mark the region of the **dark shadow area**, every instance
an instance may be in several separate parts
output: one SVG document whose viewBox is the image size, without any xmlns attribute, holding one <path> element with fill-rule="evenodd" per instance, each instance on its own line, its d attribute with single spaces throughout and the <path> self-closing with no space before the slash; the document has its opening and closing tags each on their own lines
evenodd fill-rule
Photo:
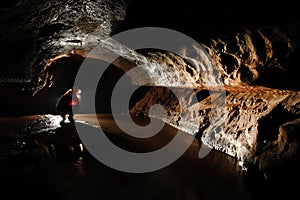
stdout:
<svg viewBox="0 0 300 200">
<path fill-rule="evenodd" d="M 125 74 L 124 71 L 111 64 L 110 64 L 103 74 L 102 77 L 98 77 L 100 78 L 95 96 L 96 110 L 97 113 L 111 113 L 111 99 L 113 90 L 119 79 Z M 131 85 L 131 81 L 129 77 L 127 78 L 126 78 L 128 85 Z"/>
<path fill-rule="evenodd" d="M 3 107 L 0 113 L 1 116 L 11 116 L 9 117 L 42 114 L 58 114 L 55 108 L 60 97 L 68 90 L 74 86 L 74 82 L 78 71 L 85 58 L 78 55 L 71 55 L 70 57 L 60 58 L 47 67 L 47 71 L 48 77 L 45 81 L 46 87 L 33 96 L 22 91 L 22 87 L 17 84 L 10 84 L 0 85 L 2 93 L 0 95 L 0 103 Z M 100 113 L 111 113 L 111 96 L 115 85 L 124 74 L 123 70 L 111 64 L 101 76 L 99 82 L 97 91 L 95 95 L 96 111 Z M 130 99 L 129 107 L 119 111 L 123 112 L 141 99 L 148 90 L 147 87 L 140 87 Z M 100 62 L 104 62 L 104 61 L 88 58 L 93 65 L 92 67 L 97 67 L 98 63 L 101 68 Z M 125 79 L 128 80 L 124 86 L 126 90 L 126 87 L 132 87 L 132 80 L 128 77 Z"/>
<path fill-rule="evenodd" d="M 64 57 L 57 60 L 50 65 L 46 68 L 47 72 L 47 76 L 44 81 L 46 86 L 34 96 L 23 91 L 22 88 L 27 86 L 15 84 L 6 84 L 0 85 L 2 92 L 0 95 L 0 104 L 4 107 L 1 111 L 1 116 L 21 116 L 28 115 L 41 114 L 56 113 L 55 107 L 59 98 L 69 89 L 73 87 L 75 78 L 78 70 L 84 59 L 84 58 L 78 55 L 70 55 L 70 57 Z"/>
<path fill-rule="evenodd" d="M 200 150 L 197 146 L 192 145 L 185 155 L 169 166 L 153 172 L 138 174 L 126 173 L 115 170 L 103 164 L 95 159 L 85 148 L 81 149 L 79 139 L 74 128 L 74 124 L 66 123 L 54 130 L 40 133 L 26 132 L 18 140 L 24 144 L 19 153 L 5 158 L 1 158 L 0 163 L 0 168 L 1 180 L 6 183 L 2 187 L 3 195 L 7 195 L 13 199 L 19 198 L 42 199 L 97 199 L 143 199 L 147 200 L 158 199 L 164 200 L 171 199 L 201 199 L 205 198 L 210 199 L 251 199 L 252 195 L 245 186 L 247 184 L 240 173 L 235 159 L 220 152 L 212 151 L 208 156 L 203 159 L 194 158 L 189 156 L 189 153 Z M 142 143 L 137 143 L 129 138 L 124 137 L 119 133 L 107 133 L 112 134 L 114 139 L 120 144 L 128 147 L 132 146 L 143 151 L 148 148 Z M 77 124 L 80 126 L 86 128 L 87 132 L 91 129 L 96 128 L 83 124 Z"/>
<path fill-rule="evenodd" d="M 125 74 L 124 71 L 115 66 L 111 64 L 105 71 L 99 81 L 95 97 L 96 107 L 96 112 L 99 113 L 110 113 L 112 112 L 111 107 L 111 99 L 114 88 L 119 80 L 122 76 L 125 76 L 124 80 L 125 80 L 124 84 L 118 86 L 123 88 L 123 91 L 129 91 L 130 88 L 134 88 L 137 87 L 132 84 L 133 81 L 132 78 Z M 150 88 L 146 86 L 142 86 L 135 90 L 131 97 L 128 100 L 128 106 L 123 108 L 118 108 L 117 112 L 120 113 L 129 111 L 129 109 L 133 107 L 139 100 L 143 98 L 149 89 Z M 124 101 L 124 99 L 120 99 L 120 101 Z"/>
<path fill-rule="evenodd" d="M 299 198 L 298 184 L 296 184 L 300 177 L 299 169 L 300 165 L 299 156 L 294 157 L 289 159 L 285 159 L 284 161 L 280 160 L 276 160 L 276 158 L 272 161 L 272 167 L 267 171 L 263 172 L 258 170 L 258 166 L 250 166 L 246 173 L 244 177 L 246 186 L 252 195 L 252 199 L 290 199 Z"/>
<path fill-rule="evenodd" d="M 41 132 L 36 132 L 31 129 L 25 129 L 16 135 L 1 136 L 0 145 L 0 170 L 1 180 L 5 183 L 2 187 L 2 195 L 6 195 L 12 199 L 20 198 L 41 199 L 95 199 L 124 199 L 128 200 L 143 199 L 159 199 L 163 200 L 176 199 L 180 200 L 201 199 L 215 200 L 220 199 L 251 199 L 272 198 L 276 199 L 297 197 L 297 184 L 295 184 L 299 177 L 299 159 L 291 160 L 277 166 L 269 178 L 265 179 L 263 174 L 255 168 L 249 168 L 247 172 L 241 172 L 236 159 L 221 152 L 213 150 L 204 158 L 200 159 L 197 157 L 201 143 L 191 145 L 184 155 L 169 166 L 153 172 L 138 174 L 121 172 L 113 169 L 103 164 L 92 156 L 81 142 L 73 123 L 63 123 L 57 128 Z M 144 143 L 140 140 L 135 140 L 121 132 L 112 132 L 106 131 L 105 134 L 109 135 L 112 142 L 125 149 L 134 150 L 138 152 L 145 152 L 152 150 L 151 145 L 160 145 L 150 141 Z M 166 125 L 162 132 L 171 135 L 176 133 L 176 129 Z M 96 128 L 79 122 L 78 126 L 85 128 L 87 133 Z"/>
<path fill-rule="evenodd" d="M 258 120 L 258 125 L 259 123 L 258 129 L 258 133 L 260 133 L 257 138 L 257 142 L 259 143 L 263 143 L 264 141 L 268 141 L 268 142 L 272 141 L 276 141 L 278 138 L 279 132 L 279 128 L 280 126 L 286 124 L 284 123 L 290 122 L 300 117 L 299 116 L 299 115 L 289 112 L 280 104 L 279 104 L 267 115 Z"/>
<path fill-rule="evenodd" d="M 136 0 L 131 2 L 127 12 L 127 16 L 120 31 L 132 28 L 147 26 L 156 26 L 174 29 L 191 36 L 191 37 L 204 39 L 217 32 L 230 31 L 233 29 L 239 29 L 245 27 L 257 27 L 267 25 L 273 25 L 286 26 L 286 24 L 298 14 L 296 3 L 291 1 L 283 3 L 270 3 L 263 1 L 254 1 L 242 3 L 234 0 L 224 1 L 207 1 L 199 3 L 193 0 L 189 0 L 182 2 L 169 0 L 161 1 L 157 0 L 144 2 Z"/>
</svg>

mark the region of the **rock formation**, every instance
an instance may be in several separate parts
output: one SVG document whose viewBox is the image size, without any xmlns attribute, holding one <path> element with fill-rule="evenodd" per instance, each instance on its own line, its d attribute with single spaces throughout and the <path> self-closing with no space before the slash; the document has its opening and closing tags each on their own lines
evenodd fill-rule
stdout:
<svg viewBox="0 0 300 200">
<path fill-rule="evenodd" d="M 35 93 L 44 87 L 50 84 L 53 74 L 49 73 L 50 69 L 48 63 L 52 62 L 60 58 L 67 57 L 70 52 L 75 49 L 78 50 L 89 51 L 96 47 L 100 39 L 110 36 L 116 29 L 119 23 L 124 19 L 126 5 L 121 1 L 115 1 L 113 2 L 104 0 L 90 1 L 64 1 L 62 2 L 54 0 L 46 1 L 27 1 L 17 0 L 11 2 L 10 5 L 4 6 L 1 11 L 1 51 L 6 53 L 1 55 L 2 64 L 0 81 L 3 83 L 27 83 L 28 86 L 23 89 L 27 90 L 31 90 L 31 93 Z"/>
<path fill-rule="evenodd" d="M 20 94 L 29 96 L 46 93 L 59 77 L 58 71 L 53 69 L 54 65 L 65 59 L 78 60 L 74 71 L 78 70 L 80 63 L 97 45 L 102 45 L 108 52 L 120 56 L 113 64 L 125 72 L 143 63 L 157 86 L 150 86 L 144 97 L 131 108 L 130 113 L 147 113 L 152 104 L 161 103 L 167 111 L 166 117 L 153 113 L 154 117 L 161 118 L 169 124 L 196 136 L 206 145 L 238 158 L 246 169 L 248 164 L 257 164 L 263 169 L 268 168 L 270 161 L 291 159 L 299 154 L 299 129 L 300 99 L 297 56 L 299 55 L 299 19 L 297 10 L 292 5 L 282 8 L 278 6 L 271 10 L 271 15 L 267 14 L 266 5 L 259 7 L 250 7 L 245 10 L 230 2 L 212 8 L 210 4 L 199 10 L 190 2 L 181 6 L 175 5 L 171 12 L 166 10 L 163 5 L 156 1 L 143 5 L 137 0 L 128 5 L 122 1 L 91 0 L 85 1 L 29 1 L 12 1 L 1 9 L 1 44 L 2 51 L 1 88 L 14 88 L 2 94 L 3 97 Z M 190 52 L 182 53 L 180 56 L 171 52 L 154 50 L 134 51 L 113 40 L 104 40 L 105 38 L 123 30 L 142 26 L 161 26 L 178 30 L 193 37 L 204 47 L 204 51 L 195 48 Z M 170 88 L 181 91 L 185 88 L 193 89 L 194 94 L 183 94 L 184 113 Z M 212 65 L 206 65 L 203 53 L 209 55 Z M 101 60 L 110 61 L 108 55 L 97 55 Z M 134 84 L 143 85 L 139 81 L 133 80 Z M 215 125 L 209 120 L 214 115 Z M 225 107 L 221 100 L 224 96 L 226 101 Z M 192 95 L 198 101 L 190 101 Z M 275 15 L 282 12 L 283 17 Z M 187 26 L 184 21 L 191 20 Z M 180 119 L 183 125 L 178 125 Z M 209 71 L 210 75 L 203 75 Z"/>
</svg>

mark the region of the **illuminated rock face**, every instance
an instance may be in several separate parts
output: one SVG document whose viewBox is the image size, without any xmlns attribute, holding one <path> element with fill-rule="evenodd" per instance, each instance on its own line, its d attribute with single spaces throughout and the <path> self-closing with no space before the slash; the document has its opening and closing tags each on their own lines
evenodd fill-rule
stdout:
<svg viewBox="0 0 300 200">
<path fill-rule="evenodd" d="M 131 109 L 131 113 L 141 113 L 146 114 L 152 105 L 156 103 L 162 104 L 167 110 L 167 116 L 162 117 L 160 113 L 152 113 L 152 117 L 161 118 L 171 125 L 200 138 L 204 144 L 238 158 L 245 169 L 248 164 L 259 164 L 262 169 L 268 159 L 287 159 L 299 153 L 299 138 L 295 130 L 299 130 L 300 99 L 298 85 L 290 85 L 288 78 L 294 77 L 290 59 L 294 54 L 296 44 L 290 41 L 288 37 L 274 27 L 269 29 L 270 35 L 263 34 L 264 30 L 260 29 L 252 32 L 245 30 L 222 38 L 212 39 L 209 45 L 202 44 L 210 55 L 212 64 L 209 68 L 203 61 L 203 55 L 195 50 L 192 55 L 197 55 L 197 60 L 188 54 L 183 54 L 183 59 L 170 53 L 163 53 L 159 52 L 145 53 L 146 57 L 160 63 L 162 68 L 168 69 L 171 65 L 177 73 L 171 73 L 172 77 L 165 78 L 157 74 L 160 78 L 156 87 L 151 87 L 145 98 L 138 102 L 135 107 Z M 182 98 L 177 100 L 172 92 L 176 87 L 182 94 Z M 196 94 L 184 94 L 184 89 L 179 88 L 194 88 Z M 226 93 L 226 103 L 222 103 L 222 94 L 220 90 Z M 171 80 L 176 80 L 179 85 L 175 86 Z M 197 101 L 191 101 L 192 96 L 196 96 Z M 277 46 L 287 47 L 279 51 Z M 181 110 L 178 101 L 185 107 Z M 211 115 L 215 116 L 214 120 L 210 121 Z M 215 113 L 212 112 L 212 107 L 215 107 Z M 216 103 L 212 104 L 212 97 Z M 185 84 L 187 79 L 190 85 Z M 294 82 L 297 80 L 289 80 Z"/>
<path fill-rule="evenodd" d="M 277 24 L 267 22 L 284 17 L 269 18 L 264 9 L 254 12 L 252 7 L 248 7 L 246 12 L 240 8 L 231 9 L 229 1 L 216 7 L 210 5 L 200 10 L 189 1 L 167 12 L 160 1 L 145 2 L 137 0 L 129 8 L 123 29 L 144 26 L 161 26 L 176 29 L 195 37 L 211 58 L 211 63 L 205 61 L 203 52 L 196 49 L 183 53 L 181 57 L 170 52 L 152 51 L 138 53 L 111 40 L 105 43 L 100 41 L 118 31 L 119 23 L 124 20 L 127 6 L 123 1 L 97 0 L 45 1 L 28 0 L 30 1 L 15 1 L 1 10 L 1 49 L 6 54 L 1 54 L 2 65 L 1 70 L 1 83 L 20 83 L 22 88 L 36 94 L 52 85 L 57 75 L 51 71 L 52 64 L 63 58 L 71 58 L 71 54 L 86 56 L 96 45 L 101 45 L 110 52 L 121 57 L 113 63 L 119 68 L 126 72 L 138 64 L 146 66 L 146 70 L 157 87 L 151 87 L 144 97 L 131 109 L 131 113 L 147 113 L 152 104 L 157 103 L 163 104 L 168 114 L 164 116 L 154 112 L 153 117 L 162 118 L 165 122 L 199 138 L 207 145 L 238 158 L 243 166 L 254 162 L 265 168 L 271 159 L 288 159 L 299 153 L 299 133 L 300 95 L 300 81 L 298 77 L 299 33 L 299 18 L 295 17 L 288 24 L 283 20 Z M 170 90 L 171 88 L 182 93 L 181 103 L 184 107 L 182 112 L 176 99 Z M 132 82 L 137 85 L 143 85 L 145 80 L 139 79 L 134 74 Z M 100 59 L 109 61 L 109 55 L 97 55 Z M 185 88 L 195 90 L 194 94 L 186 93 Z M 294 14 L 284 13 L 287 20 Z M 215 110 L 212 109 L 212 98 L 215 102 L 213 105 Z M 211 116 L 215 116 L 214 121 L 210 121 Z M 186 19 L 192 24 L 187 26 Z M 197 101 L 191 100 L 193 96 Z M 223 96 L 227 102 L 222 101 Z"/>
<path fill-rule="evenodd" d="M 1 11 L 1 52 L 7 52 L 1 55 L 2 64 L 1 68 L 0 83 L 27 83 L 26 90 L 30 89 L 33 93 L 51 83 L 51 76 L 54 74 L 49 74 L 49 69 L 47 69 L 47 64 L 51 59 L 75 49 L 87 52 L 94 48 L 98 43 L 100 39 L 110 36 L 116 29 L 119 23 L 124 19 L 126 6 L 123 1 L 95 0 L 72 0 L 68 1 L 46 0 L 37 1 L 33 0 L 26 1 L 18 0 L 2 5 L 5 7 Z"/>
<path fill-rule="evenodd" d="M 243 168 L 252 163 L 259 164 L 262 168 L 266 160 L 278 158 L 279 160 L 288 158 L 297 153 L 299 146 L 297 132 L 299 124 L 298 120 L 300 111 L 299 84 L 294 85 L 289 82 L 298 83 L 294 76 L 295 68 L 292 64 L 291 60 L 296 50 L 296 43 L 291 41 L 286 34 L 273 26 L 267 29 L 245 30 L 220 37 L 214 38 L 202 46 L 210 53 L 212 66 L 203 63 L 203 55 L 196 50 L 192 53 L 183 54 L 183 59 L 169 53 L 153 52 L 145 53 L 146 57 L 160 63 L 162 68 L 168 69 L 171 65 L 177 73 L 171 73 L 171 77 L 164 78 L 157 73 L 159 87 L 152 87 L 143 99 L 137 103 L 135 107 L 131 109 L 132 113 L 146 113 L 154 103 L 162 104 L 167 110 L 167 116 L 162 117 L 160 113 L 153 113 L 153 117 L 161 118 L 169 124 L 200 138 L 204 144 L 238 158 Z M 185 94 L 180 100 L 185 109 L 181 110 L 178 101 L 169 88 L 195 88 L 197 101 L 191 101 L 191 95 Z M 219 90 L 224 91 L 226 95 L 226 103 L 212 103 L 212 98 L 217 102 L 222 102 L 222 94 Z M 215 115 L 215 121 L 210 121 L 211 115 Z M 179 85 L 175 86 L 171 80 L 175 80 Z M 212 114 L 212 105 L 217 110 Z M 180 120 L 183 125 L 178 125 Z M 283 148 L 285 152 L 281 155 Z M 213 86 L 208 88 L 204 86 Z"/>
<path fill-rule="evenodd" d="M 293 56 L 296 44 L 291 42 L 288 37 L 275 28 L 271 28 L 271 35 L 262 35 L 262 29 L 253 33 L 248 30 L 221 38 L 212 39 L 209 45 L 203 45 L 212 58 L 213 67 L 217 72 L 211 69 L 200 69 L 203 64 L 200 53 L 197 61 L 188 55 L 183 55 L 184 60 L 173 55 L 171 60 L 169 53 L 151 53 L 145 54 L 165 66 L 175 66 L 177 73 L 189 78 L 196 92 L 197 102 L 190 100 L 191 96 L 187 95 L 180 99 L 184 106 L 183 113 L 175 97 L 169 89 L 174 87 L 168 79 L 161 79 L 158 85 L 163 87 L 152 87 L 146 95 L 130 112 L 135 113 L 146 113 L 154 103 L 162 104 L 167 110 L 167 116 L 162 118 L 159 114 L 153 116 L 162 119 L 169 124 L 200 138 L 204 144 L 238 158 L 245 169 L 248 164 L 259 164 L 261 168 L 264 168 L 266 160 L 273 159 L 287 159 L 297 154 L 299 146 L 299 138 L 295 130 L 299 130 L 300 99 L 298 85 L 290 85 L 287 77 L 293 78 L 289 57 Z M 226 95 L 225 103 L 212 103 L 212 98 L 217 102 L 222 102 L 222 94 L 219 90 L 224 91 Z M 277 45 L 287 47 L 278 52 Z M 207 70 L 214 73 L 207 75 L 202 74 Z M 211 115 L 215 115 L 215 121 L 210 121 Z M 212 114 L 212 105 L 217 110 Z M 174 72 L 174 79 L 180 80 Z M 262 47 L 257 47 L 258 39 Z M 183 125 L 179 126 L 180 119 Z M 204 86 L 214 86 L 209 88 Z"/>
<path fill-rule="evenodd" d="M 299 104 L 300 100 L 299 92 L 284 91 L 261 87 L 251 87 L 237 88 L 239 87 L 226 88 L 226 105 L 215 103 L 216 109 L 215 120 L 211 121 L 212 109 L 211 97 L 218 101 L 218 95 L 223 95 L 219 92 L 200 90 L 197 91 L 198 102 L 189 102 L 190 96 L 181 99 L 186 106 L 182 114 L 177 100 L 168 88 L 160 87 L 155 88 L 151 88 L 145 98 L 138 102 L 135 107 L 130 111 L 133 113 L 146 113 L 154 103 L 161 103 L 167 110 L 167 116 L 163 117 L 164 121 L 171 125 L 181 129 L 200 138 L 204 144 L 238 158 L 244 167 L 249 163 L 258 162 L 263 162 L 260 158 L 262 154 L 272 156 L 279 155 L 283 150 L 283 146 L 288 149 L 291 145 L 287 137 L 291 137 L 292 147 L 295 151 L 299 146 L 297 133 L 297 129 L 289 127 L 299 127 L 299 117 L 300 109 Z M 286 152 L 287 156 L 297 153 L 291 150 L 290 152 Z M 178 120 L 182 120 L 183 126 L 178 126 Z M 162 117 L 158 114 L 151 116 L 159 118 Z M 223 108 L 225 111 L 217 111 Z M 271 155 L 269 151 L 273 152 Z"/>
<path fill-rule="evenodd" d="M 299 28 L 295 28 L 300 20 L 289 20 L 296 16 L 295 10 L 276 7 L 272 9 L 271 16 L 261 4 L 260 9 L 251 7 L 240 9 L 232 2 L 223 3 L 227 5 L 203 5 L 201 11 L 196 10 L 200 7 L 193 7 L 188 0 L 186 6 L 175 9 L 163 20 L 151 20 L 149 13 L 138 12 L 139 18 L 135 20 L 134 13 L 131 17 L 131 23 L 138 25 L 143 24 L 142 20 L 147 19 L 146 25 L 158 25 L 184 31 L 189 29 L 188 33 L 199 41 L 212 58 L 214 69 L 219 73 L 213 73 L 209 76 L 203 76 L 200 59 L 193 59 L 196 54 L 187 54 L 182 57 L 189 63 L 198 67 L 187 66 L 173 56 L 171 60 L 168 53 L 162 55 L 158 52 L 143 54 L 167 66 L 175 66 L 176 71 L 187 79 L 196 90 L 199 103 L 190 101 L 189 95 L 181 99 L 186 107 L 184 114 L 180 113 L 178 102 L 167 87 L 172 87 L 167 79 L 161 79 L 159 87 L 151 88 L 146 96 L 132 108 L 131 113 L 145 113 L 153 103 L 162 103 L 167 110 L 167 116 L 162 119 L 172 125 L 179 128 L 178 121 L 182 119 L 184 125 L 182 129 L 191 134 L 196 134 L 206 144 L 227 153 L 240 159 L 241 165 L 245 166 L 250 163 L 257 163 L 263 168 L 268 159 L 287 159 L 297 153 L 299 137 L 297 136 L 299 112 L 299 89 L 300 82 L 297 76 L 299 70 L 297 58 L 299 54 Z M 226 91 L 225 121 L 223 130 L 217 126 L 209 128 L 211 112 L 210 93 L 202 85 L 214 85 Z M 156 18 L 163 16 L 166 11 L 157 9 Z M 184 26 L 184 20 L 189 20 L 189 26 Z M 174 72 L 174 79 L 181 80 Z M 217 134 L 219 138 L 210 137 Z M 191 14 L 179 12 L 183 10 Z M 223 118 L 217 114 L 217 119 Z M 159 114 L 155 117 L 161 118 Z M 217 95 L 218 91 L 212 94 Z"/>
<path fill-rule="evenodd" d="M 220 37 L 212 38 L 208 45 L 209 51 L 217 65 L 222 67 L 224 74 L 224 81 L 226 85 L 257 85 L 280 89 L 286 89 L 299 90 L 299 82 L 294 74 L 297 70 L 297 66 L 294 62 L 297 49 L 297 43 L 285 30 L 275 27 L 269 26 L 271 27 L 261 27 L 249 29 L 245 29 L 237 31 L 233 31 L 230 35 L 221 35 Z"/>
</svg>

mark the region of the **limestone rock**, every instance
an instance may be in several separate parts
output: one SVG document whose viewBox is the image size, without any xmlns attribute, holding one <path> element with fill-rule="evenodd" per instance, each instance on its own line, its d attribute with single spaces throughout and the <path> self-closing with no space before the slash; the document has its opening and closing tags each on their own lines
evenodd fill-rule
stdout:
<svg viewBox="0 0 300 200">
<path fill-rule="evenodd" d="M 129 5 L 131 1 L 89 0 L 69 0 L 65 1 L 47 0 L 13 0 L 2 4 L 0 15 L 1 32 L 1 53 L 0 83 L 3 98 L 16 95 L 23 98 L 23 92 L 30 95 L 43 94 L 62 76 L 59 70 L 54 70 L 53 65 L 66 64 L 66 60 L 75 60 L 78 65 L 92 49 L 99 45 L 103 47 L 103 54 L 95 55 L 96 59 L 109 61 L 111 55 L 120 56 L 113 64 L 126 73 L 137 65 L 145 65 L 144 69 L 155 84 L 151 86 L 146 94 L 129 112 L 134 113 L 147 113 L 153 103 L 161 103 L 167 111 L 166 117 L 154 112 L 152 115 L 201 139 L 204 144 L 238 158 L 245 167 L 250 163 L 258 163 L 263 168 L 268 168 L 270 160 L 286 160 L 299 155 L 299 130 L 300 96 L 299 61 L 299 12 L 293 4 L 286 6 L 275 4 L 272 10 L 268 4 L 250 4 L 245 8 L 231 1 L 221 2 L 215 6 L 213 1 L 199 7 L 194 1 L 187 1 L 182 4 L 177 4 L 172 1 L 146 1 L 135 0 Z M 173 53 L 156 50 L 146 51 L 134 51 L 116 41 L 103 39 L 120 31 L 143 26 L 154 26 L 171 28 L 191 36 L 204 47 L 204 51 L 198 48 L 187 49 L 183 47 L 180 55 Z M 141 74 L 132 74 L 132 84 L 143 85 L 146 81 L 137 77 Z M 180 99 L 175 98 L 174 91 L 182 95 Z M 166 9 L 165 5 L 173 5 L 173 9 Z M 76 66 L 73 73 L 80 67 Z M 214 121 L 209 120 L 213 117 Z"/>
<path fill-rule="evenodd" d="M 54 74 L 49 74 L 48 63 L 67 54 L 74 49 L 88 52 L 98 44 L 100 39 L 110 36 L 116 29 L 119 23 L 124 19 L 126 6 L 123 1 L 95 0 L 80 1 L 74 0 L 63 1 L 51 0 L 46 0 L 37 1 L 33 0 L 23 1 L 14 1 L 0 11 L 1 19 L 1 51 L 6 53 L 1 55 L 2 64 L 1 69 L 0 83 L 4 84 L 7 83 L 27 83 L 25 90 L 30 90 L 34 93 L 46 86 L 51 84 L 51 77 Z"/>
</svg>

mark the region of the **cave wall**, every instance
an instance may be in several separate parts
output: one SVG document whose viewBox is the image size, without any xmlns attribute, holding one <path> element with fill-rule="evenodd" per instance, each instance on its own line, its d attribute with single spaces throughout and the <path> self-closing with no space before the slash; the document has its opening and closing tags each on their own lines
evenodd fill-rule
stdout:
<svg viewBox="0 0 300 200">
<path fill-rule="evenodd" d="M 100 40 L 113 34 L 125 16 L 125 11 L 127 4 L 122 1 L 96 0 L 75 0 L 61 1 L 53 0 L 47 1 L 43 0 L 39 1 L 31 0 L 14 0 L 1 2 L 0 19 L 1 28 L 0 32 L 1 52 L 0 83 L 0 103 L 3 107 L 1 114 L 10 116 L 43 113 L 55 113 L 55 105 L 57 100 L 68 88 L 72 87 L 77 71 L 84 58 L 84 54 L 90 52 L 93 48 L 97 46 Z"/>
<path fill-rule="evenodd" d="M 51 84 L 51 78 L 52 74 L 48 74 L 48 63 L 52 62 L 59 56 L 66 54 L 75 49 L 88 52 L 98 45 L 100 39 L 110 36 L 116 29 L 125 16 L 125 11 L 126 5 L 123 1 L 95 0 L 70 0 L 66 1 L 48 0 L 43 0 L 39 1 L 31 0 L 26 1 L 22 0 L 6 1 L 11 3 L 4 3 L 1 13 L 1 36 L 0 40 L 1 44 L 1 56 L 2 64 L 0 70 L 0 83 L 4 84 L 7 83 L 15 84 L 20 83 L 27 83 L 27 86 L 23 88 L 33 94 L 47 85 Z"/>
<path fill-rule="evenodd" d="M 0 84 L 2 101 L 9 96 L 17 96 L 25 94 L 36 96 L 46 91 L 58 80 L 58 71 L 51 68 L 64 59 L 80 56 L 81 61 L 95 46 L 100 45 L 109 53 L 102 55 L 97 55 L 99 59 L 110 61 L 110 53 L 120 57 L 114 62 L 115 66 L 126 72 L 139 64 L 145 65 L 157 87 L 151 87 L 144 97 L 131 109 L 131 113 L 146 113 L 152 104 L 161 103 L 167 109 L 167 116 L 155 115 L 168 123 L 198 137 L 207 145 L 239 158 L 242 164 L 246 162 L 257 162 L 264 166 L 264 161 L 282 154 L 285 159 L 297 154 L 299 142 L 296 135 L 299 128 L 299 92 L 300 80 L 298 76 L 299 66 L 298 62 L 300 34 L 299 11 L 295 3 L 287 2 L 283 5 L 275 2 L 271 5 L 266 2 L 248 2 L 246 7 L 235 1 L 207 2 L 200 5 L 194 1 L 188 0 L 182 3 L 169 0 L 161 1 L 82 0 L 56 1 L 13 0 L 1 5 L 1 53 Z M 110 39 L 103 43 L 102 39 L 124 30 L 144 26 L 154 26 L 170 28 L 188 35 L 201 44 L 211 59 L 213 66 L 204 62 L 197 49 L 179 56 L 170 52 L 154 51 L 134 51 Z M 209 125 L 209 118 L 212 114 L 211 103 L 212 94 L 217 100 L 220 89 L 226 92 L 226 110 L 216 117 L 217 121 L 225 116 L 225 125 L 223 129 Z M 179 113 L 178 102 L 167 88 L 189 88 L 194 90 L 198 102 L 190 101 L 191 96 L 187 95 L 182 97 L 185 107 L 184 113 Z M 133 84 L 142 85 L 144 81 L 133 74 Z M 287 120 L 273 122 L 273 117 L 278 118 L 283 112 Z M 207 96 L 207 86 L 213 86 L 214 93 Z M 208 127 L 219 137 L 212 139 Z M 210 71 L 209 76 L 203 76 L 203 71 Z M 182 120 L 184 125 L 178 127 L 178 120 Z M 194 59 L 194 55 L 199 56 L 200 60 Z M 275 125 L 270 129 L 266 128 Z"/>
<path fill-rule="evenodd" d="M 239 159 L 241 165 L 245 167 L 249 164 L 258 164 L 262 169 L 266 166 L 269 160 L 285 160 L 297 155 L 299 145 L 298 140 L 299 96 L 299 66 L 297 60 L 299 56 L 299 12 L 293 3 L 287 2 L 283 5 L 275 4 L 271 5 L 263 2 L 254 2 L 245 7 L 233 1 L 228 1 L 221 3 L 212 2 L 197 6 L 191 1 L 187 1 L 184 5 L 172 6 L 172 10 L 166 8 L 173 3 L 169 1 L 164 1 L 159 8 L 155 7 L 156 3 L 152 2 L 145 4 L 134 2 L 134 6 L 129 7 L 125 21 L 130 27 L 159 26 L 171 28 L 182 32 L 196 39 L 205 49 L 212 59 L 214 67 L 219 72 L 211 75 L 216 78 L 203 80 L 203 64 L 193 57 L 194 53 L 183 55 L 184 61 L 169 53 L 153 52 L 144 53 L 145 56 L 150 57 L 164 66 L 175 66 L 177 72 L 189 78 L 188 82 L 192 84 L 197 94 L 202 93 L 208 88 L 200 89 L 205 84 L 210 84 L 211 80 L 226 91 L 226 105 L 224 129 L 219 129 L 218 123 L 210 127 L 209 118 L 211 114 L 211 97 L 200 98 L 198 102 L 189 102 L 190 96 L 182 98 L 186 107 L 183 115 L 180 111 L 179 105 L 168 88 L 174 86 L 165 78 L 158 87 L 151 88 L 144 98 L 131 109 L 132 113 L 146 113 L 153 103 L 161 103 L 167 110 L 167 116 L 163 116 L 154 113 L 154 117 L 161 118 L 168 123 L 200 138 L 204 144 L 227 153 Z M 184 127 L 178 125 L 179 119 L 184 121 Z M 175 72 L 173 79 L 180 81 Z M 213 129 L 213 135 L 218 135 L 217 139 L 212 136 L 211 129 Z M 221 112 L 217 119 L 223 117 Z M 285 154 L 281 155 L 284 149 Z M 152 14 L 155 9 L 155 15 Z"/>
</svg>

